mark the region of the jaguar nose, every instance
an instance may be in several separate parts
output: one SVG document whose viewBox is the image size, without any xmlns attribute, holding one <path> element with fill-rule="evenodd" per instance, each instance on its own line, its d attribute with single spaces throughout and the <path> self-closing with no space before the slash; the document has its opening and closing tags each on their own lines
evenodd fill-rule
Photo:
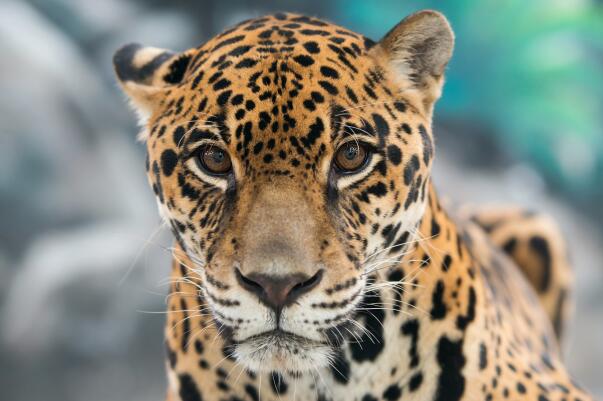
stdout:
<svg viewBox="0 0 603 401">
<path fill-rule="evenodd" d="M 246 276 L 237 269 L 236 273 L 239 284 L 248 291 L 256 295 L 260 301 L 277 311 L 294 302 L 301 296 L 307 293 L 319 284 L 323 275 L 322 269 L 310 277 L 304 274 L 299 273 L 283 276 L 277 276 L 258 273 L 252 273 Z"/>
</svg>

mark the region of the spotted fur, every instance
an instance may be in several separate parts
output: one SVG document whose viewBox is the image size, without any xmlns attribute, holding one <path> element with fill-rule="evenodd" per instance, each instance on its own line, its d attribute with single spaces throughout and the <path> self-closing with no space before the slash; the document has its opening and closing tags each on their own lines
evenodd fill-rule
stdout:
<svg viewBox="0 0 603 401">
<path fill-rule="evenodd" d="M 428 10 L 407 17 L 377 43 L 351 31 L 317 19 L 293 14 L 277 14 L 242 22 L 196 48 L 179 53 L 129 44 L 116 53 L 114 61 L 118 79 L 140 115 L 147 151 L 147 173 L 162 216 L 176 237 L 165 342 L 169 383 L 168 401 L 236 400 L 507 400 L 590 400 L 570 377 L 563 365 L 551 318 L 559 332 L 569 278 L 560 240 L 543 224 L 524 215 L 472 214 L 455 220 L 441 207 L 429 176 L 435 152 L 431 128 L 432 108 L 441 91 L 444 70 L 453 50 L 453 34 L 444 16 Z M 306 292 L 275 307 L 248 277 L 269 277 L 276 283 L 296 277 Z M 339 147 L 350 141 L 360 142 L 370 153 L 361 169 L 351 172 L 339 171 L 332 161 Z M 233 162 L 231 173 L 214 175 L 199 162 L 199 150 L 209 145 L 223 149 Z"/>
</svg>

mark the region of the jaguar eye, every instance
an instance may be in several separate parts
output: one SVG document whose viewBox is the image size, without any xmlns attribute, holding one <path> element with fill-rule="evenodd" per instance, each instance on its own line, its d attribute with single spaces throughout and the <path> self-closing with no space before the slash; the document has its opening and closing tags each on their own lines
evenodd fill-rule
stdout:
<svg viewBox="0 0 603 401">
<path fill-rule="evenodd" d="M 343 172 L 347 173 L 356 171 L 363 167 L 368 159 L 369 152 L 367 151 L 366 146 L 361 143 L 355 142 L 348 142 L 340 147 L 336 152 L 334 161 L 337 168 Z"/>
<path fill-rule="evenodd" d="M 226 151 L 218 147 L 211 145 L 207 145 L 200 149 L 196 157 L 198 162 L 204 170 L 213 175 L 224 175 L 228 173 L 232 170 L 232 164 L 229 156 Z"/>
</svg>

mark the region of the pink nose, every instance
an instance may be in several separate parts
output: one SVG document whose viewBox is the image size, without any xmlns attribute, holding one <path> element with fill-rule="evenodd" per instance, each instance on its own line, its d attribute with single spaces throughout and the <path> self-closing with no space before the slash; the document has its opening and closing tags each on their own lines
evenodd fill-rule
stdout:
<svg viewBox="0 0 603 401">
<path fill-rule="evenodd" d="M 285 276 L 274 276 L 258 273 L 252 273 L 245 277 L 237 268 L 236 272 L 237 278 L 241 286 L 258 297 L 260 301 L 277 311 L 292 303 L 302 295 L 308 292 L 316 286 L 322 280 L 323 270 L 319 270 L 317 273 L 310 277 L 304 274 L 297 273 Z"/>
</svg>

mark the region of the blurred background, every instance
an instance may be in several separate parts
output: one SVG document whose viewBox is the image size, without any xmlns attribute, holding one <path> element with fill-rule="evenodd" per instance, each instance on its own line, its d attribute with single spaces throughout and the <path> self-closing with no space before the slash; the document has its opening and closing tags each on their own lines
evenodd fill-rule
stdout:
<svg viewBox="0 0 603 401">
<path fill-rule="evenodd" d="M 244 19 L 279 10 L 301 12 L 327 19 L 377 39 L 409 13 L 430 6 L 449 16 L 458 38 L 443 97 L 436 109 L 436 134 L 438 145 L 435 179 L 442 193 L 457 201 L 476 202 L 510 201 L 549 212 L 560 221 L 567 236 L 577 272 L 577 311 L 565 355 L 570 368 L 580 382 L 602 399 L 603 330 L 603 2 L 591 0 L 460 0 L 452 2 L 382 0 L 378 2 L 339 0 L 188 1 L 148 0 L 1 0 L 0 9 L 0 245 L 0 400 L 15 401 L 27 400 L 65 401 L 162 400 L 165 387 L 162 337 L 169 258 L 170 234 L 161 228 L 153 197 L 144 177 L 144 146 L 135 141 L 135 121 L 114 81 L 110 57 L 119 46 L 131 41 L 178 50 L 196 46 L 230 25 Z"/>
</svg>

